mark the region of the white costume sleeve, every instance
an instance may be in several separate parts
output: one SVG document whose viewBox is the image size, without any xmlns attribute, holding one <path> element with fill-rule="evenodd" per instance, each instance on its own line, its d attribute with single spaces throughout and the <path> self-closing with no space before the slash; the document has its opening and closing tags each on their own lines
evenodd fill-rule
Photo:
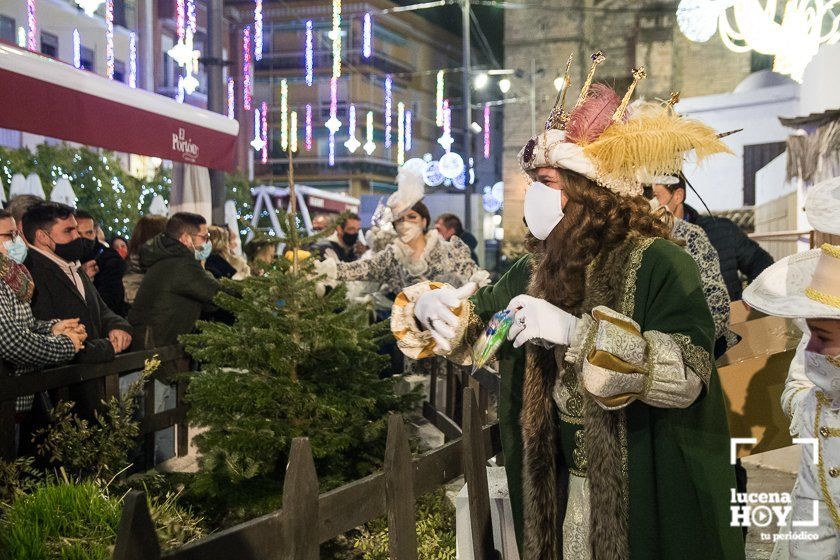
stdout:
<svg viewBox="0 0 840 560">
<path fill-rule="evenodd" d="M 804 320 L 796 320 L 796 326 L 804 333 L 790 366 L 788 374 L 782 394 L 781 403 L 784 412 L 790 421 L 790 434 L 796 438 L 802 430 L 803 413 L 801 404 L 803 400 L 814 385 L 808 378 L 805 372 L 804 352 L 810 338 L 810 332 Z"/>
</svg>

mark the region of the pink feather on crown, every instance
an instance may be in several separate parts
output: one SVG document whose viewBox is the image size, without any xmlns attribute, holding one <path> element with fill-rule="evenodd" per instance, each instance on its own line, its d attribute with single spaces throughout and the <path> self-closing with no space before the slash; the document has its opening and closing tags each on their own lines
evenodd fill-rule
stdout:
<svg viewBox="0 0 840 560">
<path fill-rule="evenodd" d="M 584 101 L 571 112 L 566 128 L 566 140 L 580 145 L 585 145 L 594 141 L 613 123 L 612 116 L 621 103 L 621 99 L 614 90 L 606 85 L 597 83 L 591 85 Z"/>
</svg>

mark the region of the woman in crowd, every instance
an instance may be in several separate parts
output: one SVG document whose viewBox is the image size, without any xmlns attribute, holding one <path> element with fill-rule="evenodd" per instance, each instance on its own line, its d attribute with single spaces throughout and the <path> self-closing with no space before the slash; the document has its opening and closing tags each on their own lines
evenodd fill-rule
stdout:
<svg viewBox="0 0 840 560">
<path fill-rule="evenodd" d="M 148 241 L 164 231 L 167 221 L 166 217 L 157 215 L 147 215 L 140 218 L 134 228 L 128 244 L 128 269 L 123 278 L 125 289 L 125 298 L 128 305 L 133 303 L 143 278 L 145 271 L 141 268 L 139 258 L 140 247 Z"/>
<path fill-rule="evenodd" d="M 120 236 L 114 236 L 111 241 L 110 246 L 124 259 L 128 259 L 129 252 L 128 247 L 128 241 L 124 237 Z"/>
<path fill-rule="evenodd" d="M 260 233 L 258 233 L 252 240 L 245 244 L 244 248 L 244 252 L 248 260 L 248 265 L 254 274 L 261 274 L 270 264 L 276 257 L 278 241 L 277 238 L 273 238 Z"/>
<path fill-rule="evenodd" d="M 212 247 L 211 255 L 207 259 L 205 263 L 205 269 L 209 272 L 216 278 L 229 278 L 235 280 L 241 280 L 250 275 L 250 269 L 243 259 L 236 257 L 231 250 L 230 243 L 231 232 L 226 226 L 210 226 L 208 230 Z"/>
<path fill-rule="evenodd" d="M 36 320 L 31 311 L 30 304 L 35 289 L 32 277 L 23 263 L 27 255 L 27 246 L 18 232 L 14 218 L 6 210 L 0 210 L 0 358 L 13 364 L 15 376 L 30 373 L 41 367 L 69 361 L 83 347 L 86 336 L 84 326 L 79 324 L 79 319 L 43 321 Z M 33 395 L 17 397 L 16 411 L 20 416 L 19 421 L 32 408 Z"/>
</svg>

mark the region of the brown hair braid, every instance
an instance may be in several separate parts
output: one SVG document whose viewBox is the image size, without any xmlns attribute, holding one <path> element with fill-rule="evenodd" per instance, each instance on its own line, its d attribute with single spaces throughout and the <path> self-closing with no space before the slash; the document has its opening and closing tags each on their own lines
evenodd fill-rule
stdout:
<svg viewBox="0 0 840 560">
<path fill-rule="evenodd" d="M 528 249 L 541 255 L 540 275 L 551 280 L 544 283 L 548 301 L 574 314 L 578 314 L 585 295 L 586 268 L 602 251 L 611 251 L 630 236 L 670 238 L 670 231 L 667 226 L 651 214 L 648 201 L 642 197 L 622 197 L 578 174 L 560 169 L 565 191 L 568 200 L 564 207 L 564 217 L 544 242 L 540 241 L 529 234 L 526 243 Z"/>
</svg>

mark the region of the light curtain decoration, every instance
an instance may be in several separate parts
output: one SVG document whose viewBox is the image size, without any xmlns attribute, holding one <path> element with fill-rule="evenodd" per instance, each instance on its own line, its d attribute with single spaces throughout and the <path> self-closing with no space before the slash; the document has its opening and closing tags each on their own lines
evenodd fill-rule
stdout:
<svg viewBox="0 0 840 560">
<path fill-rule="evenodd" d="M 736 52 L 747 52 L 751 50 L 775 57 L 773 71 L 787 75 L 801 84 L 805 67 L 817 53 L 821 45 L 837 43 L 840 39 L 840 0 L 787 0 L 779 22 L 777 15 L 779 3 L 774 0 L 681 0 L 677 10 L 677 18 L 680 29 L 691 41 L 706 42 L 718 31 L 726 47 Z"/>
<path fill-rule="evenodd" d="M 115 65 L 114 50 L 114 5 L 113 0 L 106 0 L 105 23 L 106 21 L 106 51 L 105 55 L 106 61 L 106 76 L 109 80 L 114 78 Z"/>
</svg>

